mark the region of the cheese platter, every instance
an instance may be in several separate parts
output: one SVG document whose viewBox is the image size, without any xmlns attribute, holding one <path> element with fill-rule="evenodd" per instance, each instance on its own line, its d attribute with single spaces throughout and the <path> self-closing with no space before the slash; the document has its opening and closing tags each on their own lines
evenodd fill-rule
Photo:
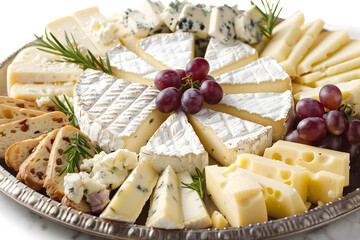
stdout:
<svg viewBox="0 0 360 240">
<path fill-rule="evenodd" d="M 274 27 L 274 37 L 234 40 L 235 34 L 243 34 L 241 24 L 257 10 L 257 6 L 238 13 L 237 7 L 196 5 L 186 4 L 181 9 L 175 33 L 168 33 L 174 20 L 168 21 L 166 9 L 161 3 L 145 0 L 142 11 L 129 9 L 107 19 L 95 7 L 82 10 L 47 24 L 47 33 L 2 62 L 1 71 L 4 86 L 2 95 L 16 98 L 5 101 L 25 101 L 17 104 L 34 103 L 51 112 L 5 124 L 1 133 L 5 139 L 8 129 L 19 141 L 7 141 L 3 150 L 2 175 L 2 192 L 39 214 L 78 230 L 109 238 L 182 238 L 186 239 L 229 238 L 271 238 L 290 235 L 322 225 L 357 210 L 360 204 L 359 189 L 353 173 L 349 177 L 350 154 L 338 151 L 318 149 L 318 146 L 339 150 L 344 140 L 357 147 L 357 94 L 342 87 L 342 82 L 357 82 L 357 78 L 344 78 L 334 85 L 345 97 L 333 108 L 324 87 L 333 82 L 322 78 L 316 81 L 319 86 L 297 82 L 298 78 L 312 72 L 313 62 L 327 60 L 318 53 L 341 51 L 350 41 L 346 32 L 320 32 L 323 25 L 321 21 L 305 24 L 303 13 L 298 13 Z M 40 136 L 46 134 L 23 161 L 16 175 L 7 146 Z M 225 34 L 213 26 L 220 26 L 225 10 L 242 19 L 237 23 L 228 21 L 233 30 Z M 17 128 L 9 130 L 18 123 L 22 132 L 31 131 L 36 118 L 53 119 L 48 129 L 35 130 L 33 134 L 16 133 Z M 336 113 L 349 118 L 347 128 L 336 134 L 338 124 L 331 128 L 331 119 L 341 118 Z M 205 27 L 189 25 L 196 11 L 201 12 Z M 185 195 L 191 193 L 193 201 L 202 202 L 200 209 L 192 210 Z M 162 87 L 174 79 L 173 71 L 177 77 L 185 73 L 177 87 Z M 334 147 L 324 144 L 329 134 L 342 142 Z M 320 128 L 310 135 L 306 125 L 321 121 L 316 127 Z M 199 101 L 188 103 L 194 94 L 207 103 L 198 107 Z M 45 154 L 42 167 L 31 160 Z M 315 103 L 296 96 L 308 92 Z M 64 120 L 50 110 L 59 110 L 69 118 Z M 130 23 L 136 19 L 144 21 L 138 29 Z M 64 50 L 78 54 L 70 61 Z M 173 105 L 164 103 L 166 96 L 175 99 Z M 210 89 L 221 89 L 221 96 L 217 102 L 213 102 L 219 91 Z M 34 178 L 42 183 L 38 188 L 32 184 Z M 53 57 L 54 50 L 63 53 L 62 57 Z M 315 35 L 314 40 L 305 40 L 308 34 Z M 198 212 L 198 216 L 189 217 L 188 212 Z M 289 70 L 289 61 L 298 68 Z M 291 35 L 286 30 L 288 24 L 292 26 Z M 186 219 L 200 217 L 194 223 Z M 297 40 L 288 46 L 290 37 Z M 91 58 L 81 59 L 87 52 Z M 248 45 L 251 41 L 261 41 L 257 44 Z M 284 143 L 284 138 L 296 145 Z M 146 174 L 146 182 L 139 181 Z M 125 34 L 119 27 L 129 30 Z M 248 212 L 257 213 L 250 218 Z M 187 69 L 178 72 L 170 69 Z M 43 186 L 46 190 L 35 192 Z M 203 182 L 207 185 L 203 194 Z M 40 52 L 47 48 L 46 54 Z M 207 71 L 202 70 L 208 64 Z"/>
</svg>

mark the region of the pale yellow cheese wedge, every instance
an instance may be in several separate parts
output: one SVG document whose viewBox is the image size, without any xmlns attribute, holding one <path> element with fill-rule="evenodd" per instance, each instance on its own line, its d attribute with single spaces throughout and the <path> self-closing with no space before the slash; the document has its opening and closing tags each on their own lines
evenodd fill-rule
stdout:
<svg viewBox="0 0 360 240">
<path fill-rule="evenodd" d="M 261 186 L 250 177 L 244 174 L 238 174 L 235 176 L 224 176 L 220 168 L 216 165 L 215 165 L 205 167 L 206 181 L 207 192 L 216 206 L 229 222 L 232 227 L 237 227 L 245 225 L 259 223 L 267 221 L 267 214 L 265 201 L 261 190 Z"/>
<path fill-rule="evenodd" d="M 360 77 L 360 67 L 345 72 L 334 75 L 320 79 L 317 81 L 313 83 L 314 87 L 321 87 L 328 84 L 334 84 L 346 82 L 356 79 L 359 79 Z"/>
<path fill-rule="evenodd" d="M 288 164 L 293 165 L 299 165 L 305 167 L 309 170 L 313 172 L 318 172 L 323 170 L 335 173 L 341 175 L 345 177 L 345 186 L 349 186 L 350 159 L 349 153 L 331 150 L 307 145 L 303 144 L 279 140 L 271 147 L 266 149 L 264 153 L 264 157 L 282 161 Z"/>
<path fill-rule="evenodd" d="M 228 222 L 225 218 L 220 212 L 215 210 L 211 216 L 212 226 L 212 228 L 224 228 L 228 223 Z"/>
<path fill-rule="evenodd" d="M 300 84 L 296 82 L 293 82 L 292 85 L 292 94 L 294 95 L 300 92 L 312 90 L 313 88 L 310 87 L 305 85 Z"/>
<path fill-rule="evenodd" d="M 134 53 L 138 52 L 137 51 L 137 49 L 138 41 L 146 37 L 142 37 L 131 34 L 124 34 L 120 39 L 121 43 L 128 49 Z"/>
<path fill-rule="evenodd" d="M 298 64 L 311 46 L 315 41 L 321 31 L 323 27 L 325 22 L 321 19 L 316 20 L 316 21 L 306 24 L 301 27 L 301 34 L 300 38 L 296 44 L 291 51 L 289 55 L 286 60 L 280 63 L 280 64 L 284 69 L 290 76 L 297 76 L 296 69 L 296 68 Z"/>
<path fill-rule="evenodd" d="M 329 55 L 339 49 L 349 41 L 349 35 L 347 31 L 331 31 L 327 32 L 321 32 L 316 40 L 305 56 L 299 64 L 297 68 L 297 74 L 300 75 L 310 72 L 315 64 L 326 59 Z"/>
<path fill-rule="evenodd" d="M 302 12 L 297 12 L 292 16 L 285 20 L 279 24 L 274 28 L 272 37 L 265 47 L 260 56 L 261 57 L 270 56 L 275 59 L 279 62 L 286 60 L 299 38 L 301 33 L 301 27 L 304 22 L 304 16 Z"/>
</svg>

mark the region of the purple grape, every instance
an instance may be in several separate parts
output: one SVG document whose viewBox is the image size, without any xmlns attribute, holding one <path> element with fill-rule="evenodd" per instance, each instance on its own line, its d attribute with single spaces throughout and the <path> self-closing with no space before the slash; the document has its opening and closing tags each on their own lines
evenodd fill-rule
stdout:
<svg viewBox="0 0 360 240">
<path fill-rule="evenodd" d="M 181 79 L 186 77 L 186 73 L 185 70 L 181 69 L 176 69 L 175 72 L 177 72 Z"/>
<path fill-rule="evenodd" d="M 193 80 L 193 81 L 200 80 L 201 80 L 206 77 L 206 76 L 209 72 L 210 66 L 207 60 L 203 58 L 199 57 L 191 60 L 187 65 L 185 70 L 187 77 L 190 73 Z"/>
<path fill-rule="evenodd" d="M 194 88 L 190 88 L 184 92 L 181 98 L 181 106 L 183 110 L 187 113 L 194 114 L 198 112 L 202 109 L 204 102 L 204 98 L 200 91 L 199 90 Z"/>
<path fill-rule="evenodd" d="M 160 91 L 167 88 L 171 87 L 178 88 L 181 86 L 181 79 L 179 75 L 176 71 L 168 69 L 160 71 L 155 77 L 155 79 L 154 81 L 155 85 Z"/>
<path fill-rule="evenodd" d="M 167 113 L 177 110 L 180 106 L 181 102 L 181 93 L 177 88 L 173 87 L 169 87 L 161 91 L 158 95 L 156 99 L 156 107 L 160 112 Z"/>
<path fill-rule="evenodd" d="M 205 102 L 209 103 L 210 104 L 216 104 L 220 102 L 222 100 L 223 96 L 223 91 L 221 86 L 216 82 L 212 80 L 207 80 L 202 83 L 200 90 L 204 98 Z"/>
<path fill-rule="evenodd" d="M 325 137 L 320 140 L 313 143 L 313 145 L 318 147 L 335 150 L 340 151 L 342 147 L 342 136 L 334 135 L 328 133 Z"/>
<path fill-rule="evenodd" d="M 353 144 L 360 144 L 360 120 L 356 119 L 354 119 L 348 122 L 348 126 L 345 131 L 345 137 L 347 140 L 349 142 Z"/>
<path fill-rule="evenodd" d="M 324 108 L 320 102 L 314 99 L 310 98 L 304 98 L 299 101 L 296 106 L 296 110 L 299 116 L 303 119 L 310 117 L 319 117 L 319 118 L 323 117 L 324 113 Z"/>
<path fill-rule="evenodd" d="M 297 130 L 296 129 L 287 134 L 284 140 L 287 141 L 298 143 L 304 144 L 311 145 L 311 142 L 309 141 L 307 141 L 301 138 L 300 137 Z"/>
<path fill-rule="evenodd" d="M 314 141 L 318 141 L 325 137 L 327 130 L 325 122 L 323 118 L 315 117 L 309 117 L 300 121 L 297 127 L 297 131 L 298 131 L 300 137 L 305 140 L 313 142 Z"/>
<path fill-rule="evenodd" d="M 326 114 L 325 121 L 329 132 L 334 135 L 340 135 L 344 132 L 346 128 L 347 122 L 345 118 L 339 111 L 335 110 L 332 110 Z"/>
<path fill-rule="evenodd" d="M 340 89 L 336 86 L 331 84 L 329 84 L 322 87 L 319 93 L 319 98 L 322 105 L 328 109 L 333 110 L 337 109 L 340 105 L 342 101 L 342 93 Z"/>
<path fill-rule="evenodd" d="M 201 85 L 204 81 L 209 80 L 215 81 L 215 78 L 210 75 L 206 75 L 205 78 L 204 78 L 200 81 Z"/>
</svg>

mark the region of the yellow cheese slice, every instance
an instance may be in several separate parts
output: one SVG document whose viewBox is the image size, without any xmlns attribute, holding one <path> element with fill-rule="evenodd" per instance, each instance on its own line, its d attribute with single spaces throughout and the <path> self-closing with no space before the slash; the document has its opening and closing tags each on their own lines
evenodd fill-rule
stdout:
<svg viewBox="0 0 360 240">
<path fill-rule="evenodd" d="M 336 200 L 342 196 L 343 192 L 345 178 L 341 175 L 326 171 L 322 171 L 310 174 L 310 181 L 308 191 L 308 200 L 313 203 L 318 204 L 325 204 Z"/>
<path fill-rule="evenodd" d="M 297 12 L 297 13 L 285 20 L 279 24 L 274 28 L 272 37 L 265 47 L 260 56 L 261 57 L 270 56 L 275 59 L 279 62 L 286 60 L 299 38 L 301 33 L 301 27 L 304 22 L 304 16 L 302 12 Z"/>
<path fill-rule="evenodd" d="M 269 39 L 265 37 L 263 37 L 261 42 L 252 44 L 248 44 L 252 47 L 255 48 L 256 52 L 257 50 L 258 56 L 260 56 L 265 47 L 269 41 Z"/>
<path fill-rule="evenodd" d="M 138 41 L 146 37 L 137 36 L 132 34 L 123 34 L 125 35 L 120 38 L 121 43 L 128 49 L 134 53 L 138 52 L 137 51 L 137 47 Z"/>
<path fill-rule="evenodd" d="M 321 31 L 323 27 L 325 22 L 321 19 L 316 20 L 316 21 L 306 24 L 301 27 L 301 34 L 300 38 L 293 48 L 292 49 L 289 55 L 286 60 L 280 63 L 280 64 L 284 69 L 290 76 L 297 76 L 296 69 L 296 68 L 298 64 L 311 46 L 315 41 Z"/>
<path fill-rule="evenodd" d="M 215 165 L 205 167 L 206 181 L 206 186 L 208 194 L 210 195 L 212 200 L 220 211 L 227 219 L 232 227 L 237 227 L 245 225 L 259 223 L 267 221 L 267 214 L 265 201 L 261 190 L 261 186 L 250 177 L 244 174 L 238 174 L 234 176 L 223 176 L 221 168 Z"/>
<path fill-rule="evenodd" d="M 300 84 L 296 82 L 293 82 L 292 85 L 292 94 L 294 95 L 300 92 L 307 91 L 309 91 L 313 89 L 313 88 L 310 87 L 305 85 Z"/>
<path fill-rule="evenodd" d="M 347 31 L 330 31 L 328 32 L 321 32 L 311 48 L 310 48 L 308 52 L 299 64 L 297 68 L 297 75 L 301 75 L 305 73 L 311 72 L 314 65 L 319 62 L 324 60 L 332 53 L 339 49 L 349 41 L 349 35 Z"/>
<path fill-rule="evenodd" d="M 225 218 L 220 212 L 215 210 L 211 216 L 212 226 L 212 228 L 224 228 L 228 223 L 228 222 Z"/>
<path fill-rule="evenodd" d="M 345 177 L 345 186 L 349 185 L 350 157 L 349 153 L 331 150 L 307 145 L 303 144 L 290 142 L 286 141 L 278 141 L 271 147 L 266 149 L 264 153 L 264 157 L 271 158 L 277 160 L 279 160 L 291 165 L 299 165 L 305 167 L 309 170 L 313 172 L 318 172 L 323 170 L 335 173 L 341 175 Z"/>
<path fill-rule="evenodd" d="M 352 70 L 341 73 L 327 77 L 317 80 L 319 81 L 314 82 L 314 86 L 317 87 L 321 87 L 328 84 L 334 84 L 351 81 L 351 80 L 358 79 L 360 78 L 360 67 Z"/>
</svg>

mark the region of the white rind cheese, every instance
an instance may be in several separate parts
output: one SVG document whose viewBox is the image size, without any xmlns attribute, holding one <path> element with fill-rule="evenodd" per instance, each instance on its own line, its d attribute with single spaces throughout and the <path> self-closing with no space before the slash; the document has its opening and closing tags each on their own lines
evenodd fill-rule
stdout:
<svg viewBox="0 0 360 240">
<path fill-rule="evenodd" d="M 194 56 L 194 43 L 195 39 L 192 33 L 182 32 L 175 32 L 177 33 L 159 34 L 142 39 L 138 43 L 137 50 L 137 54 L 145 60 L 156 67 L 160 70 L 169 69 L 185 69 L 187 64 Z"/>
<path fill-rule="evenodd" d="M 238 154 L 243 153 L 263 154 L 265 148 L 270 147 L 272 143 L 272 129 L 270 126 L 266 127 L 262 126 L 262 125 L 247 121 L 231 115 L 217 112 L 205 108 L 193 115 L 188 115 L 190 122 L 194 127 L 197 134 L 204 145 L 207 151 L 216 160 L 223 165 L 229 165 L 235 161 Z"/>
<path fill-rule="evenodd" d="M 190 184 L 194 181 L 188 172 L 184 171 L 185 172 L 177 173 L 179 183 L 182 208 L 183 215 L 184 221 L 184 226 L 187 228 L 197 229 L 210 227 L 212 223 L 204 203 L 197 192 L 195 190 L 182 186 L 182 183 Z"/>
<path fill-rule="evenodd" d="M 209 25 L 209 35 L 215 38 L 224 43 L 227 43 L 232 40 L 235 36 L 234 23 L 234 19 L 237 15 L 236 11 L 232 8 L 226 5 L 218 7 L 215 7 L 211 9 L 211 13 Z"/>
<path fill-rule="evenodd" d="M 158 181 L 150 202 L 150 207 L 148 217 L 146 221 L 146 227 L 152 227 L 168 229 L 180 229 L 184 228 L 184 223 L 181 205 L 180 190 L 178 179 L 174 171 L 170 165 L 161 173 Z"/>
<path fill-rule="evenodd" d="M 178 19 L 183 8 L 188 2 L 186 1 L 180 1 L 176 0 L 172 2 L 171 2 L 168 7 L 166 7 L 160 15 L 160 16 L 169 29 L 173 32 L 177 31 L 176 30 L 176 26 L 178 21 Z"/>
<path fill-rule="evenodd" d="M 236 38 L 249 44 L 261 42 L 262 40 L 263 35 L 258 26 L 262 21 L 262 16 L 257 9 L 253 5 L 249 10 L 245 11 L 242 15 L 238 15 L 234 20 L 235 30 L 236 34 Z"/>
<path fill-rule="evenodd" d="M 170 116 L 160 127 L 150 139 L 146 145 L 140 149 L 140 159 L 148 159 L 156 170 L 160 172 L 164 170 L 169 165 L 171 165 L 175 172 L 187 171 L 192 175 L 196 175 L 195 167 L 196 167 L 202 170 L 208 165 L 208 154 L 205 150 L 194 130 L 188 121 L 185 113 L 181 111 L 177 111 Z"/>
<path fill-rule="evenodd" d="M 210 67 L 210 71 L 209 75 L 215 77 L 230 71 L 244 66 L 257 59 L 257 53 L 255 49 L 244 43 L 236 40 L 232 40 L 225 44 L 215 38 L 211 38 L 207 47 L 206 52 L 204 57 L 209 63 Z"/>
</svg>

